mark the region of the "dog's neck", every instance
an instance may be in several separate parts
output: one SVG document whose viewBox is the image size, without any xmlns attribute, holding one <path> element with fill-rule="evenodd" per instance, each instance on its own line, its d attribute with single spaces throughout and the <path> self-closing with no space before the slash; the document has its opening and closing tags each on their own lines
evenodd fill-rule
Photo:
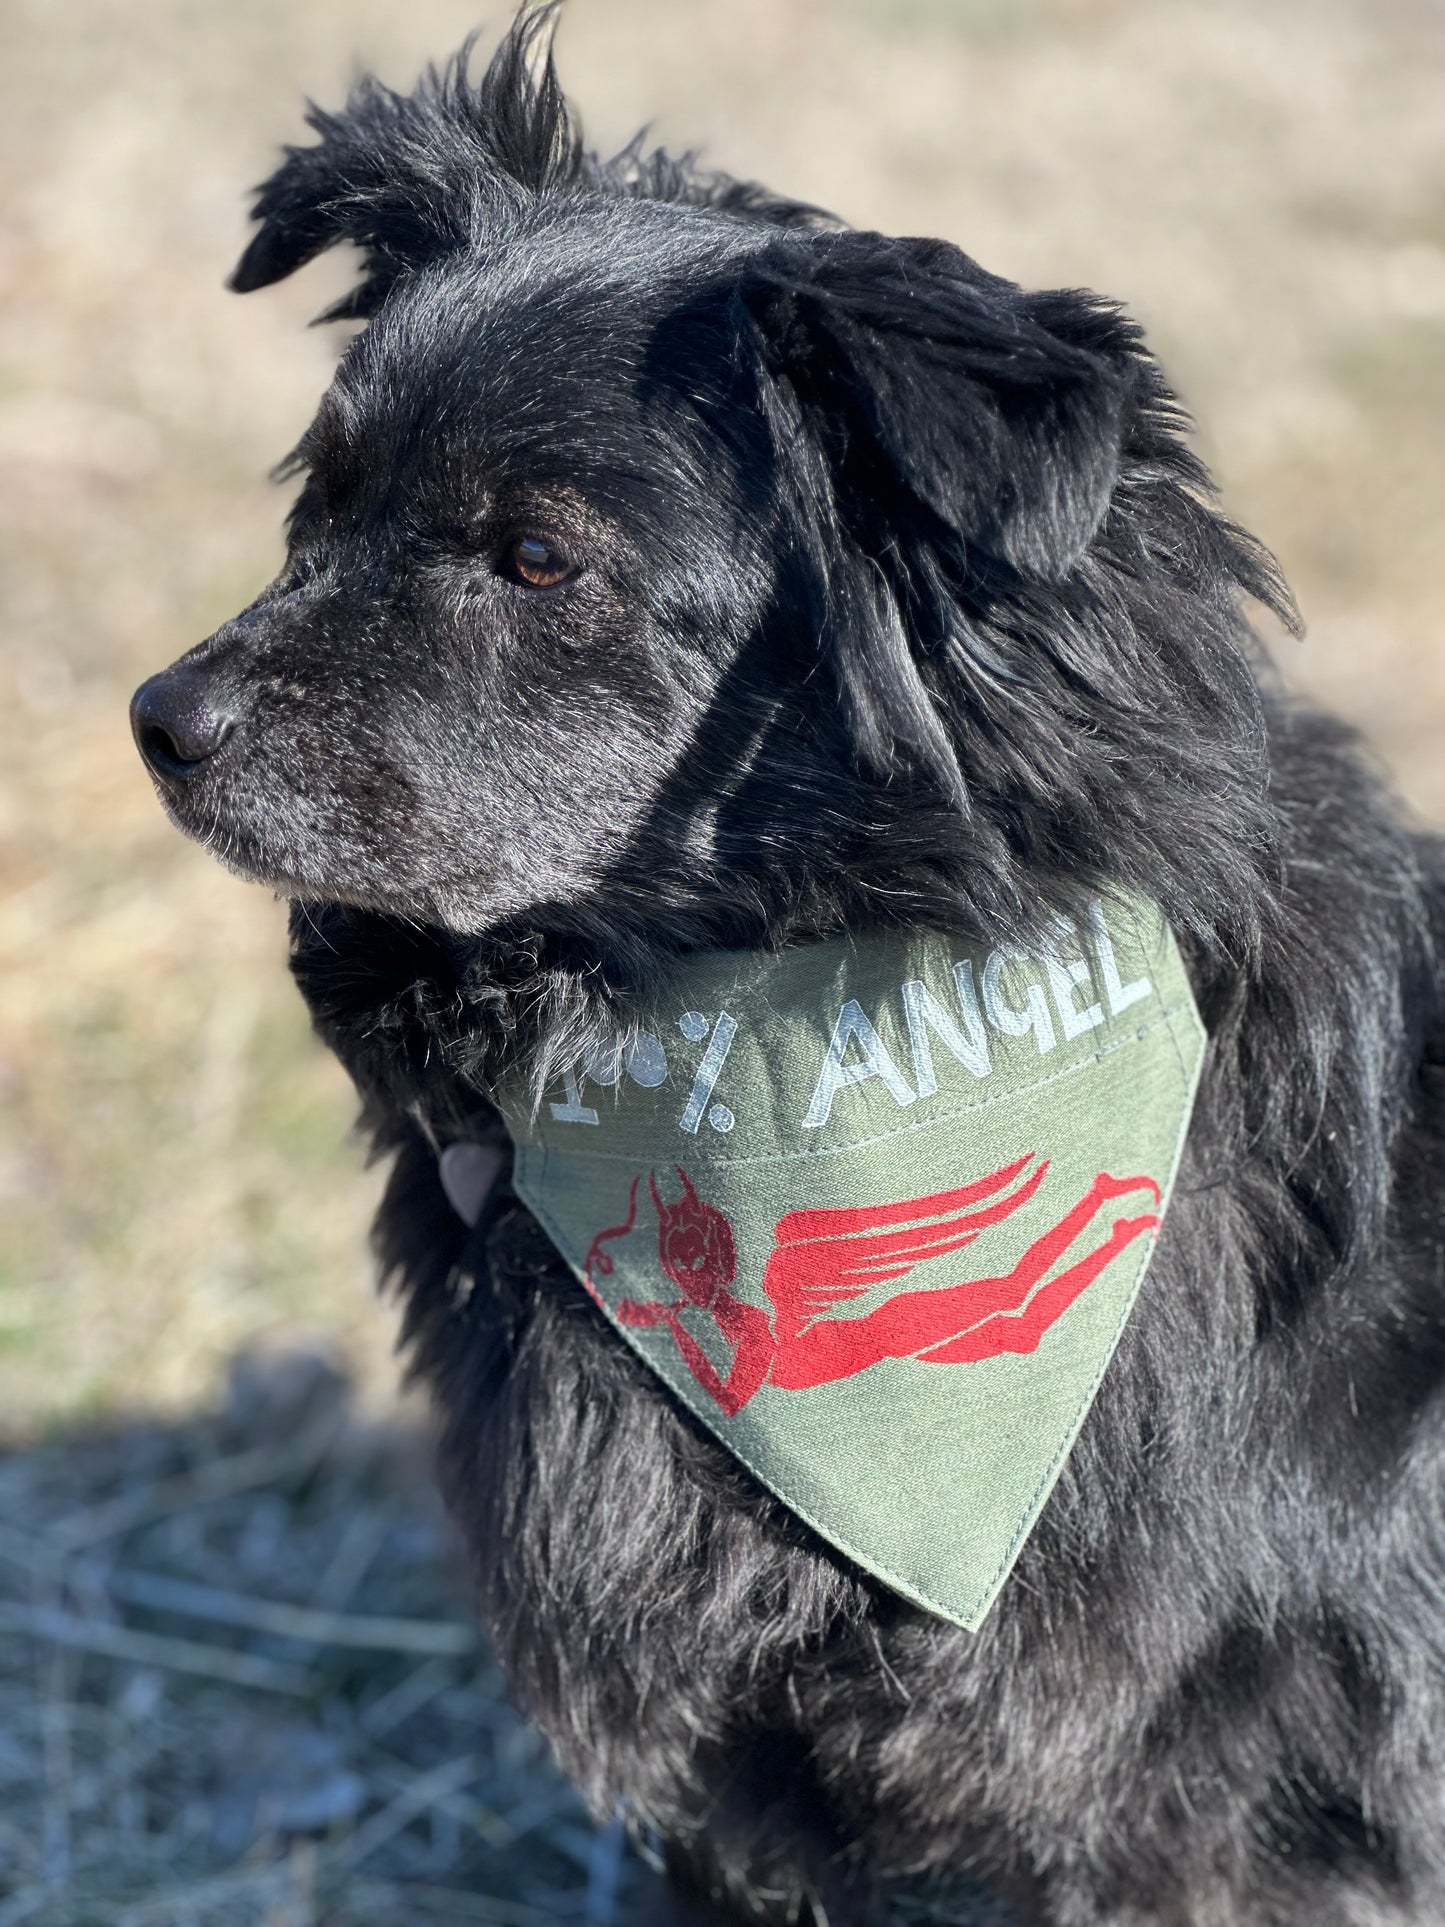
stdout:
<svg viewBox="0 0 1445 1927">
<path fill-rule="evenodd" d="M 778 950 L 887 929 L 922 930 L 983 947 L 1046 945 L 1062 922 L 1082 922 L 1095 896 L 1120 889 L 1158 901 L 1177 931 L 1203 1004 L 1240 969 L 1238 934 L 1259 912 L 1231 905 L 1224 929 L 1201 932 L 1177 921 L 1153 877 L 1104 876 L 1018 860 L 999 835 L 986 836 L 940 807 L 880 792 L 861 800 L 846 843 L 799 833 L 784 864 L 698 873 L 685 851 L 670 858 L 662 847 L 631 883 L 607 882 L 585 903 L 558 906 L 483 933 L 457 933 L 374 910 L 331 904 L 295 904 L 291 917 L 292 968 L 322 1037 L 336 1051 L 369 1101 L 408 1110 L 443 1142 L 486 1110 L 485 1092 L 520 1069 L 539 1085 L 563 1066 L 583 1060 L 642 1013 L 679 959 L 714 950 Z M 1268 888 L 1255 878 L 1259 904 L 1268 904 Z"/>
<path fill-rule="evenodd" d="M 1360 1181 L 1359 1172 L 1388 1169 L 1386 1150 L 1411 1101 L 1402 1066 L 1415 1062 L 1419 1026 L 1439 1021 L 1440 990 L 1421 859 L 1339 727 L 1307 716 L 1286 717 L 1274 743 L 1273 799 L 1288 832 L 1279 853 L 1239 852 L 1236 875 L 1254 879 L 1250 910 L 1260 934 L 1252 955 L 1237 954 L 1238 903 L 1220 929 L 1183 928 L 1164 892 L 1141 882 L 1174 923 L 1212 1045 L 1197 1121 L 1217 1183 L 1253 1168 L 1252 1192 L 1300 1199 L 1280 1239 L 1325 1249 L 1343 1265 L 1379 1240 L 1389 1199 Z M 439 1142 L 497 1129 L 486 1094 L 507 1067 L 538 1062 L 545 1040 L 554 1065 L 578 1060 L 640 1002 L 678 948 L 719 943 L 702 916 L 691 926 L 705 942 L 679 944 L 686 919 L 574 915 L 483 938 L 453 936 L 370 911 L 308 904 L 292 914 L 293 968 L 318 1030 L 352 1074 L 382 1142 L 393 1144 L 407 1118 L 424 1118 Z M 826 880 L 773 905 L 768 941 L 783 944 L 891 920 L 920 922 L 967 939 L 1014 940 L 1019 926 L 980 929 L 963 867 L 927 869 L 895 897 Z M 1188 866 L 1189 850 L 1171 846 L 1163 823 L 1159 840 L 1171 873 Z M 1038 895 L 1067 903 L 1075 878 Z M 924 877 L 932 874 L 935 894 L 924 904 Z M 1395 986 L 1384 1008 L 1378 985 Z"/>
</svg>

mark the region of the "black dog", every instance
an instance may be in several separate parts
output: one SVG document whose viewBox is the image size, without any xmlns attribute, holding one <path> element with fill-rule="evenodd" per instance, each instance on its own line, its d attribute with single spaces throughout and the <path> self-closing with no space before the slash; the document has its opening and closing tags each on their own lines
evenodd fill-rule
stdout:
<svg viewBox="0 0 1445 1927">
<path fill-rule="evenodd" d="M 1445 1201 L 1440 852 L 1402 829 L 1342 728 L 1283 701 L 1256 656 L 1240 600 L 1290 607 L 1269 556 L 1215 511 L 1176 405 L 1131 323 L 1088 293 L 1025 293 L 943 243 L 847 231 L 816 210 L 634 146 L 607 163 L 581 148 L 529 15 L 473 87 L 463 58 L 404 99 L 369 81 L 264 186 L 236 288 L 263 287 L 341 239 L 365 251 L 362 285 L 336 312 L 366 320 L 291 465 L 303 479 L 285 572 L 252 606 L 137 694 L 136 736 L 175 821 L 235 868 L 293 898 L 294 969 L 320 1030 L 356 1078 L 377 1150 L 395 1161 L 376 1236 L 444 1421 L 444 1471 L 513 1689 L 593 1802 L 659 1834 L 686 1904 L 774 1922 L 869 1918 L 891 1885 L 981 1879 L 1024 1919 L 1052 1923 L 1430 1923 L 1445 1921 Z M 1157 899 L 1183 947 L 1211 1044 L 1176 1197 L 1145 1291 L 1067 1468 L 995 1608 L 973 1636 L 908 1605 L 821 1544 L 676 1405 L 605 1324 L 503 1176 L 472 1233 L 443 1195 L 436 1153 L 455 1139 L 503 1142 L 487 1093 L 502 1066 L 569 1064 L 641 998 L 679 951 L 790 944 L 896 922 L 992 942 L 1029 940 L 1114 886 Z"/>
</svg>

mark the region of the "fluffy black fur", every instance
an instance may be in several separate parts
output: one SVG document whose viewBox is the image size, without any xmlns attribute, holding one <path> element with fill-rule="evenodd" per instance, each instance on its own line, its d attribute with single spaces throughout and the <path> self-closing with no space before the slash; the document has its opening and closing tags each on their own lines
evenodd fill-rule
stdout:
<svg viewBox="0 0 1445 1927">
<path fill-rule="evenodd" d="M 406 1305 L 406 1340 L 442 1411 L 444 1475 L 512 1687 L 592 1802 L 656 1833 L 693 1904 L 770 1922 L 869 1919 L 892 1888 L 970 1876 L 1050 1927 L 1307 1922 L 1323 1927 L 1445 1920 L 1445 1533 L 1442 866 L 1436 847 L 1404 830 L 1343 729 L 1282 699 L 1251 642 L 1241 600 L 1290 609 L 1270 557 L 1216 511 L 1178 409 L 1132 323 L 1090 293 L 1025 293 L 943 243 L 877 236 L 635 144 L 609 162 L 582 148 L 532 13 L 473 85 L 465 54 L 403 98 L 368 80 L 265 185 L 235 287 L 259 288 L 341 239 L 363 249 L 361 285 L 338 312 L 366 320 L 293 463 L 305 479 L 279 581 L 138 698 L 138 732 L 180 826 L 293 898 L 294 969 L 319 1027 L 357 1081 L 376 1150 L 394 1161 L 376 1241 Z M 486 1091 L 502 1064 L 570 1061 L 691 947 L 788 944 L 880 923 L 920 923 L 985 941 L 1026 939 L 1090 892 L 1126 887 L 1161 901 L 1184 945 L 1211 1045 L 1176 1201 L 1139 1305 L 1066 1471 L 984 1629 L 972 1637 L 903 1603 L 818 1543 L 678 1408 L 601 1321 L 504 1180 L 470 1235 L 444 1201 L 435 1154 L 450 1138 L 499 1136 Z M 518 578 L 515 540 L 541 538 L 574 572 L 551 589 Z"/>
</svg>

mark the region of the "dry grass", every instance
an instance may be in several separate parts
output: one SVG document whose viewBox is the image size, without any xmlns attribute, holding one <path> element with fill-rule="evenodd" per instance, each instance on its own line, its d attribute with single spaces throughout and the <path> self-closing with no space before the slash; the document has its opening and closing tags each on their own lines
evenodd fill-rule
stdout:
<svg viewBox="0 0 1445 1927">
<path fill-rule="evenodd" d="M 416 1442 L 407 1432 L 358 1419 L 341 1377 L 313 1354 L 241 1361 L 222 1405 L 179 1422 L 118 1425 L 0 1462 L 0 1923 L 38 1927 L 445 1927 L 471 1920 L 500 1927 L 606 1927 L 647 1907 L 652 1881 L 614 1829 L 594 1830 L 546 1760 L 539 1740 L 507 1710 L 472 1625 Z"/>
<path fill-rule="evenodd" d="M 233 1601 L 429 1619 L 451 1612 L 428 1503 L 366 1429 L 390 1409 L 389 1314 L 370 1304 L 363 1231 L 373 1186 L 346 1140 L 350 1098 L 285 981 L 280 908 L 221 873 L 165 826 L 127 738 L 128 691 L 255 593 L 276 563 L 281 502 L 261 477 L 302 427 L 327 376 L 331 344 L 300 326 L 345 273 L 338 261 L 242 303 L 219 287 L 244 238 L 241 193 L 297 128 L 301 91 L 335 100 L 357 56 L 400 80 L 471 27 L 476 0 L 246 0 L 0 0 L 0 1421 L 22 1451 L 0 1465 L 7 1585 L 0 1629 L 0 1923 L 470 1918 L 460 1900 L 426 1901 L 427 1880 L 494 1895 L 474 1916 L 507 1922 L 576 1908 L 596 1854 L 472 1659 L 296 1639 Z M 1439 534 L 1445 483 L 1445 16 L 1436 0 L 571 0 L 561 45 L 567 77 L 604 144 L 661 110 L 657 131 L 873 225 L 953 236 L 991 266 L 1033 283 L 1086 282 L 1122 296 L 1141 314 L 1198 414 L 1231 508 L 1279 550 L 1312 625 L 1286 670 L 1361 723 L 1421 813 L 1445 818 L 1445 599 Z M 263 1332 L 325 1334 L 358 1386 L 360 1418 L 312 1470 L 288 1461 L 263 1485 L 192 1504 L 185 1482 L 249 1449 L 247 1422 L 221 1400 L 227 1359 Z M 86 1545 L 64 1541 L 67 1519 L 163 1494 L 160 1513 Z M 406 1679 L 438 1684 L 429 1701 L 378 1739 L 366 1720 Z M 195 1644 L 269 1668 L 269 1681 L 194 1672 L 181 1659 Z M 239 1775 L 269 1819 L 241 1846 Z M 320 1785 L 339 1803 L 316 1828 L 293 1821 Z M 87 1426 L 137 1408 L 151 1418 L 104 1441 Z M 208 1616 L 181 1584 L 232 1597 L 232 1618 Z M 553 1815 L 523 1827 L 516 1810 L 534 1795 Z"/>
</svg>

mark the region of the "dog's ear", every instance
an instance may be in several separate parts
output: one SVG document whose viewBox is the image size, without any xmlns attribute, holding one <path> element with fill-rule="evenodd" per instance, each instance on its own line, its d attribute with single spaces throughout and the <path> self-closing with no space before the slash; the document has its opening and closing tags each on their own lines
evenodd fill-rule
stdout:
<svg viewBox="0 0 1445 1927">
<path fill-rule="evenodd" d="M 986 273 L 948 243 L 896 239 L 864 232 L 810 236 L 806 252 L 794 245 L 751 277 L 742 294 L 776 371 L 788 381 L 828 453 L 843 506 L 886 511 L 888 493 L 922 506 L 963 541 L 1027 574 L 1055 582 L 1068 576 L 1107 512 L 1117 473 L 1122 421 L 1131 388 L 1131 363 L 1097 305 L 1078 295 L 1032 295 Z"/>
<path fill-rule="evenodd" d="M 261 224 L 230 278 L 231 288 L 246 293 L 281 279 L 339 241 L 352 241 L 364 251 L 364 274 L 359 288 L 320 318 L 370 317 L 398 276 L 468 244 L 475 224 L 499 196 L 540 192 L 576 181 L 582 168 L 581 145 L 555 74 L 551 46 L 556 4 L 520 13 L 478 83 L 468 78 L 471 38 L 443 71 L 428 69 L 412 95 L 400 95 L 368 76 L 354 87 L 343 111 L 332 114 L 310 103 L 306 119 L 321 140 L 311 147 L 287 147 L 282 165 L 256 192 L 252 216 Z"/>
</svg>

